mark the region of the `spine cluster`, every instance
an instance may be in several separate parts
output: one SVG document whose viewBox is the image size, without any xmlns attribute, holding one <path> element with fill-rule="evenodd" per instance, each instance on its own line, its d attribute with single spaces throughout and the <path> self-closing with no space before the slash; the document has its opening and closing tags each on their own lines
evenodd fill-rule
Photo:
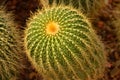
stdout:
<svg viewBox="0 0 120 80">
<path fill-rule="evenodd" d="M 32 16 L 32 18 L 28 21 L 27 28 L 25 31 L 25 40 L 26 48 L 28 51 L 28 55 L 30 58 L 32 62 L 36 64 L 40 71 L 40 73 L 43 73 L 43 76 L 47 77 L 52 80 L 89 80 L 89 79 L 93 80 L 97 80 L 102 74 L 104 70 L 105 64 L 104 66 L 105 59 L 104 50 L 102 45 L 95 34 L 89 22 L 81 12 L 75 10 L 68 7 L 51 7 L 51 8 L 40 11 L 38 9 L 38 12 Z"/>
</svg>

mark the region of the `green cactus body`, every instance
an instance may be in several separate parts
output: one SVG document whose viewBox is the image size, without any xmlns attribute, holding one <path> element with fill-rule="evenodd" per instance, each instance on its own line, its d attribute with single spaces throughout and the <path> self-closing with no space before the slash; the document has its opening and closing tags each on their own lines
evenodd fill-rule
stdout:
<svg viewBox="0 0 120 80">
<path fill-rule="evenodd" d="M 28 27 L 25 31 L 25 40 L 26 48 L 28 51 L 28 55 L 30 59 L 33 63 L 40 71 L 40 73 L 43 73 L 44 78 L 49 78 L 44 80 L 90 80 L 95 80 L 99 78 L 103 73 L 105 65 L 104 66 L 105 59 L 104 50 L 101 43 L 100 42 L 95 34 L 95 33 L 87 19 L 79 12 L 75 10 L 68 7 L 53 7 L 47 10 L 39 11 L 35 14 L 33 16 L 28 22 L 27 27 Z"/>
<path fill-rule="evenodd" d="M 9 15 L 10 14 L 6 14 L 5 11 L 2 10 L 2 7 L 0 10 L 0 80 L 14 80 L 16 77 L 18 73 L 19 68 L 20 69 L 19 67 L 22 67 L 19 62 L 20 62 L 21 58 L 20 60 L 20 54 L 17 54 L 21 52 L 20 51 L 18 48 L 20 48 L 17 41 L 16 40 L 17 37 L 13 25 L 12 20 Z"/>
</svg>

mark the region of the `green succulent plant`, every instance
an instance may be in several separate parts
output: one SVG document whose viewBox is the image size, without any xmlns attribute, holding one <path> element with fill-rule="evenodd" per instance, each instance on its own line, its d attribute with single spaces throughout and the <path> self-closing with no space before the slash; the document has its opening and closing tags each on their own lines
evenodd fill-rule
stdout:
<svg viewBox="0 0 120 80">
<path fill-rule="evenodd" d="M 68 5 L 72 6 L 77 9 L 83 12 L 90 17 L 95 15 L 99 13 L 98 11 L 105 5 L 105 0 L 48 0 L 49 6 L 50 5 L 54 5 L 54 3 L 58 5 L 65 4 L 63 5 Z M 46 1 L 47 1 L 47 0 L 46 0 Z"/>
<path fill-rule="evenodd" d="M 100 41 L 92 28 L 90 23 L 88 19 L 79 11 L 75 9 L 65 6 L 54 6 L 47 8 L 42 9 L 44 10 L 39 10 L 34 14 L 32 14 L 32 17 L 28 20 L 27 24 L 27 28 L 25 30 L 25 36 L 24 40 L 26 48 L 28 52 L 27 54 L 30 60 L 36 68 L 43 76 L 46 80 L 96 80 L 102 76 L 105 68 L 105 62 L 106 62 L 104 49 L 101 42 Z"/>
<path fill-rule="evenodd" d="M 20 45 L 19 40 L 17 42 L 17 39 L 19 39 L 17 33 L 15 29 L 14 29 L 15 27 L 13 21 L 12 23 L 13 19 L 10 16 L 10 14 L 6 13 L 5 10 L 4 11 L 2 6 L 0 9 L 0 80 L 15 80 L 13 79 L 17 78 L 19 69 L 23 66 L 21 64 L 20 66 L 21 57 L 20 52 L 21 54 L 22 50 L 20 50 Z"/>
</svg>

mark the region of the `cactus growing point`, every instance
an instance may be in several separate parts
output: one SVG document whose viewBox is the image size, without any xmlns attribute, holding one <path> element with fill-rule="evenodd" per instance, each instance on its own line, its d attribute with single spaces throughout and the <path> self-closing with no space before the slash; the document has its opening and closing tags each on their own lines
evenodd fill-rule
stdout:
<svg viewBox="0 0 120 80">
<path fill-rule="evenodd" d="M 88 19 L 79 11 L 76 10 L 69 7 L 63 6 L 64 7 L 60 6 L 56 7 L 53 7 L 41 10 L 39 10 L 34 14 L 32 14 L 32 16 L 28 22 L 27 24 L 27 28 L 25 30 L 25 36 L 24 40 L 26 48 L 28 51 L 28 55 L 30 59 L 32 62 L 44 77 L 45 79 L 48 78 L 47 80 L 91 80 L 95 80 L 99 78 L 103 73 L 105 66 L 105 61 L 104 49 L 100 41 L 91 26 Z"/>
</svg>

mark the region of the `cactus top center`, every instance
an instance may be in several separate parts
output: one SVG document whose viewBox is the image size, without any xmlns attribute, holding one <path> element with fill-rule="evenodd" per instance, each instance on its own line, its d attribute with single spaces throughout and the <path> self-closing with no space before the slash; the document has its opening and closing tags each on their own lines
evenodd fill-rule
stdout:
<svg viewBox="0 0 120 80">
<path fill-rule="evenodd" d="M 59 29 L 59 25 L 57 23 L 53 22 L 49 22 L 46 26 L 46 33 L 51 35 L 55 35 L 57 33 Z"/>
</svg>

